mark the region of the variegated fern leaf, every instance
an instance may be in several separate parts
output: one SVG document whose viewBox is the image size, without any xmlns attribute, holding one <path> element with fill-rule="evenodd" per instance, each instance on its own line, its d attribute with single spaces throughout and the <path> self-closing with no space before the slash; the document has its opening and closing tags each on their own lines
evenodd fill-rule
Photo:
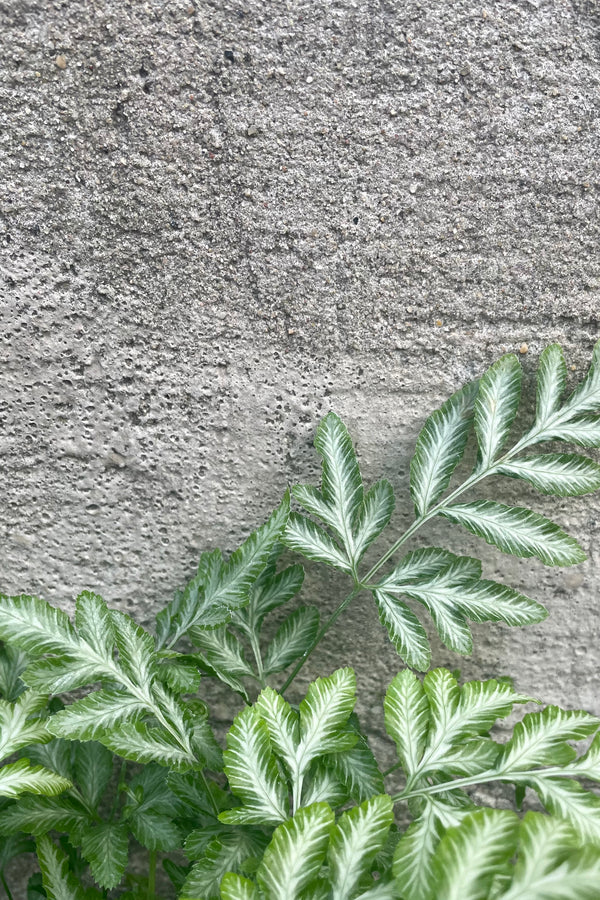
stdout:
<svg viewBox="0 0 600 900">
<path fill-rule="evenodd" d="M 314 441 L 323 463 L 321 489 L 305 485 L 293 488 L 293 496 L 311 517 L 292 512 L 283 539 L 287 545 L 309 559 L 321 561 L 353 576 L 354 589 L 347 602 L 364 588 L 373 594 L 381 620 L 400 656 L 408 665 L 425 672 L 429 667 L 431 654 L 427 635 L 409 600 L 428 611 L 443 643 L 456 653 L 469 654 L 473 646 L 468 622 L 489 621 L 521 626 L 539 622 L 547 615 L 543 606 L 509 587 L 483 578 L 479 561 L 430 547 L 407 554 L 387 576 L 374 580 L 381 567 L 425 523 L 437 515 L 458 524 L 504 552 L 520 557 L 535 557 L 546 565 L 563 566 L 579 563 L 586 557 L 578 542 L 545 516 L 524 507 L 512 507 L 490 499 L 458 502 L 458 497 L 492 474 L 521 479 L 543 493 L 564 496 L 584 494 L 600 489 L 600 466 L 590 458 L 570 452 L 528 453 L 530 448 L 549 441 L 600 448 L 600 341 L 595 347 L 591 367 L 582 384 L 565 400 L 566 366 L 560 346 L 552 345 L 542 353 L 537 374 L 537 409 L 534 423 L 508 450 L 506 444 L 515 423 L 521 396 L 522 368 L 515 355 L 505 355 L 478 380 L 459 390 L 427 419 L 419 435 L 410 469 L 410 488 L 417 516 L 410 527 L 366 574 L 359 574 L 359 565 L 366 550 L 387 525 L 394 508 L 393 488 L 382 480 L 365 493 L 356 455 L 348 431 L 335 413 L 329 413 L 321 423 Z M 451 489 L 451 481 L 474 430 L 478 451 L 474 470 L 462 483 Z"/>
</svg>

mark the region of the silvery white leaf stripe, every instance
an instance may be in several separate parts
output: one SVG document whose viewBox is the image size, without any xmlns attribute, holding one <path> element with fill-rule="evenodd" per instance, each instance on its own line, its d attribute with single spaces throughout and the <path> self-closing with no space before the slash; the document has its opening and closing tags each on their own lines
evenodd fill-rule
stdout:
<svg viewBox="0 0 600 900">
<path fill-rule="evenodd" d="M 401 658 L 410 666 L 420 671 L 426 671 L 430 665 L 431 653 L 429 642 L 425 630 L 412 610 L 396 596 L 384 590 L 375 589 L 373 593 L 378 609 L 380 620 L 386 629 L 391 640 Z"/>
<path fill-rule="evenodd" d="M 316 607 L 300 607 L 288 616 L 280 626 L 268 646 L 264 657 L 264 668 L 267 675 L 278 672 L 283 670 L 301 655 L 311 644 L 317 635 L 319 623 L 319 614 Z"/>
<path fill-rule="evenodd" d="M 68 789 L 72 785 L 67 779 L 44 767 L 38 765 L 34 766 L 29 765 L 29 760 L 22 758 L 15 762 L 6 764 L 0 767 L 0 798 L 16 798 L 24 792 L 52 796 L 57 795 Z"/>
<path fill-rule="evenodd" d="M 459 390 L 428 418 L 418 437 L 410 468 L 410 488 L 417 515 L 424 516 L 447 488 L 453 473 L 464 452 L 472 423 L 474 404 L 477 394 L 478 382 L 472 382 Z"/>
<path fill-rule="evenodd" d="M 326 563 L 351 574 L 352 566 L 345 553 L 324 530 L 306 517 L 292 512 L 289 518 L 283 538 L 288 547 L 299 552 L 309 559 Z"/>
<path fill-rule="evenodd" d="M 522 369 L 515 355 L 509 354 L 497 361 L 482 377 L 479 382 L 479 387 L 474 410 L 474 424 L 479 446 L 479 451 L 477 467 L 480 471 L 489 468 L 507 440 L 510 429 L 514 421 L 520 401 L 522 374 Z"/>
</svg>

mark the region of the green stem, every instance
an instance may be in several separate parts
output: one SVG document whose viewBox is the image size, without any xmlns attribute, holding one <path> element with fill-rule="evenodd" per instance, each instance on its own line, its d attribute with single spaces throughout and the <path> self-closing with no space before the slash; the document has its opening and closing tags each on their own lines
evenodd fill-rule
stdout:
<svg viewBox="0 0 600 900">
<path fill-rule="evenodd" d="M 121 765 L 116 793 L 109 816 L 109 822 L 112 822 L 118 809 L 121 795 L 122 792 L 125 787 L 126 779 L 125 779 L 127 767 L 127 761 L 123 760 Z"/>
<path fill-rule="evenodd" d="M 7 882 L 5 877 L 3 869 L 0 873 L 0 880 L 5 891 L 8 900 L 13 900 L 13 896 L 8 886 Z"/>
<path fill-rule="evenodd" d="M 417 797 L 440 793 L 458 788 L 496 781 L 518 783 L 540 775 L 569 777 L 570 773 L 566 769 L 558 767 L 550 767 L 550 768 L 507 773 L 491 771 L 481 773 L 475 776 L 466 777 L 439 784 L 429 785 L 413 790 L 409 788 L 397 794 L 392 796 L 392 803 L 403 802 Z"/>
<path fill-rule="evenodd" d="M 215 818 L 219 819 L 218 818 L 219 813 L 219 809 L 214 798 L 210 789 L 209 783 L 206 777 L 203 772 L 199 772 L 199 777 L 202 782 L 205 789 L 214 812 Z"/>
<path fill-rule="evenodd" d="M 147 894 L 147 900 L 155 900 L 156 875 L 157 855 L 157 851 L 152 849 L 149 853 L 149 868 Z"/>
<path fill-rule="evenodd" d="M 260 643 L 257 635 L 254 630 L 248 630 L 248 636 L 252 649 L 256 663 L 257 671 L 257 678 L 260 684 L 261 688 L 265 688 L 267 683 L 265 677 L 262 656 L 260 648 Z"/>
<path fill-rule="evenodd" d="M 361 583 L 355 585 L 353 591 L 341 602 L 327 621 L 321 628 L 317 635 L 308 649 L 298 661 L 290 674 L 278 692 L 283 694 L 289 687 L 306 662 L 328 631 L 363 588 Z"/>
</svg>

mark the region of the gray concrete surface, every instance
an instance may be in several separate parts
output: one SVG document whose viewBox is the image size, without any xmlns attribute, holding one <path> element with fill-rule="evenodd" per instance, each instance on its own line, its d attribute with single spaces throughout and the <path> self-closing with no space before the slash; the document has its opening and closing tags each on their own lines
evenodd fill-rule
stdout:
<svg viewBox="0 0 600 900">
<path fill-rule="evenodd" d="M 345 417 L 356 439 L 367 479 L 388 476 L 397 488 L 396 530 L 409 521 L 407 462 L 423 418 L 452 391 L 504 353 L 528 345 L 521 358 L 529 376 L 544 345 L 558 339 L 568 352 L 573 378 L 581 377 L 600 329 L 598 178 L 600 58 L 600 8 L 596 0 L 497 0 L 230 2 L 98 0 L 0 0 L 0 315 L 2 320 L 1 589 L 36 593 L 71 610 L 74 594 L 87 586 L 145 622 L 191 573 L 201 548 L 232 548 L 268 514 L 289 482 L 316 477 L 316 459 L 310 445 L 319 416 L 332 407 Z M 436 663 L 461 666 L 469 677 L 515 672 L 519 688 L 556 702 L 600 711 L 598 644 L 600 633 L 600 497 L 556 501 L 524 492 L 536 509 L 553 515 L 579 537 L 591 558 L 577 569 L 558 571 L 500 556 L 442 523 L 423 537 L 484 555 L 487 575 L 504 579 L 549 605 L 550 621 L 522 631 L 478 626 L 474 656 L 463 662 L 437 646 Z M 349 612 L 343 629 L 314 656 L 309 675 L 347 663 L 357 666 L 365 724 L 381 736 L 379 699 L 398 662 L 365 598 Z M 314 566 L 307 582 L 325 611 L 332 609 L 345 584 Z M 523 489 L 497 483 L 494 496 L 523 499 Z M 231 701 L 216 697 L 217 716 L 227 717 Z"/>
</svg>

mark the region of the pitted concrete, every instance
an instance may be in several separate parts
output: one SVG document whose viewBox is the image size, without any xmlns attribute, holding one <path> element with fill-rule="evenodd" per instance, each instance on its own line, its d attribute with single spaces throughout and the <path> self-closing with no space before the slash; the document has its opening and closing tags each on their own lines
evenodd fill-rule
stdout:
<svg viewBox="0 0 600 900">
<path fill-rule="evenodd" d="M 310 445 L 318 418 L 332 407 L 346 419 L 355 437 L 367 479 L 388 476 L 397 490 L 396 531 L 410 521 L 407 464 L 421 423 L 448 394 L 504 353 L 521 349 L 529 390 L 538 354 L 552 340 L 564 344 L 575 379 L 581 377 L 600 329 L 598 178 L 600 59 L 600 10 L 595 0 L 511 0 L 454 2 L 226 2 L 0 1 L 1 217 L 0 309 L 3 338 L 1 465 L 2 591 L 37 593 L 69 610 L 80 588 L 96 590 L 144 623 L 190 574 L 201 548 L 233 549 L 275 506 L 288 483 L 317 477 L 317 459 Z M 598 684 L 600 498 L 549 500 L 511 483 L 497 482 L 481 495 L 523 500 L 560 521 L 580 539 L 591 558 L 579 568 L 560 571 L 511 560 L 441 522 L 418 538 L 482 555 L 487 576 L 504 579 L 549 606 L 550 620 L 526 631 L 478 625 L 474 656 L 464 662 L 436 645 L 435 663 L 461 667 L 467 677 L 514 673 L 519 688 L 550 701 L 600 711 Z M 385 756 L 378 702 L 398 663 L 366 598 L 360 598 L 331 642 L 316 653 L 306 676 L 351 663 L 358 671 L 363 714 Z M 326 613 L 347 585 L 314 565 L 306 583 Z M 225 695 L 214 703 L 223 720 L 231 711 Z"/>
</svg>

